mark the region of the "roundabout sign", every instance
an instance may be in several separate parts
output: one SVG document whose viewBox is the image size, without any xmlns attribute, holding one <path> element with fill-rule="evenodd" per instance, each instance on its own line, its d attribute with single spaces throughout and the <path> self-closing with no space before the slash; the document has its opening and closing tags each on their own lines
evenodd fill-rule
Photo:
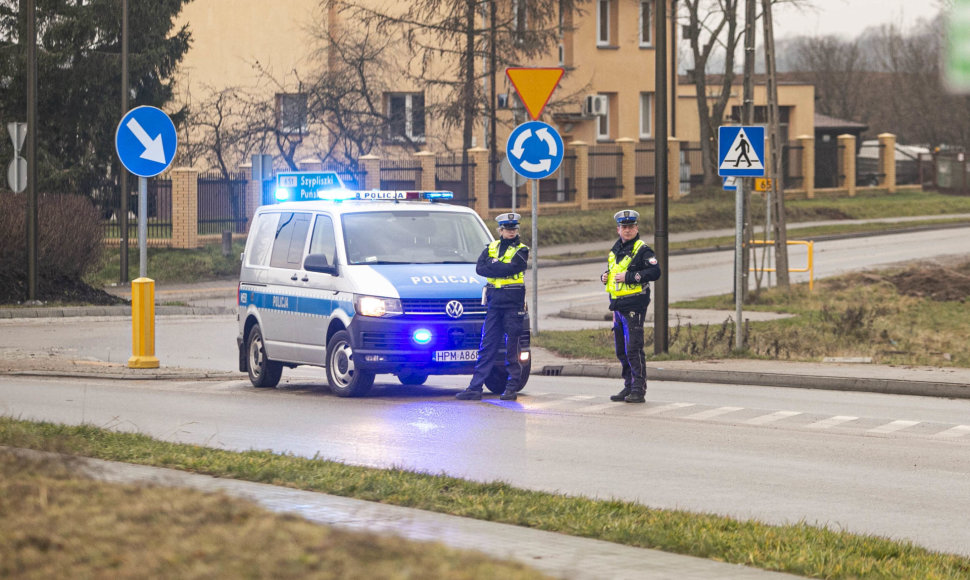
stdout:
<svg viewBox="0 0 970 580">
<path fill-rule="evenodd" d="M 550 176 L 560 167 L 564 154 L 564 144 L 559 134 L 551 125 L 538 121 L 530 121 L 517 126 L 510 135 L 507 142 L 506 155 L 513 170 L 524 177 L 531 179 L 540 179 Z"/>
</svg>

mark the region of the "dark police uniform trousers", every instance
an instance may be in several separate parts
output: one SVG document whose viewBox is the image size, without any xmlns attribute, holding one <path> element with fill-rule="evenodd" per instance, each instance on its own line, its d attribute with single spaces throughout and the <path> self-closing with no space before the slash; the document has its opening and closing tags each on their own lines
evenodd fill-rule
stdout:
<svg viewBox="0 0 970 580">
<path fill-rule="evenodd" d="M 490 286 L 486 288 L 487 311 L 482 330 L 482 338 L 475 368 L 468 389 L 481 390 L 486 377 L 491 373 L 498 350 L 504 343 L 506 347 L 505 365 L 508 375 L 506 388 L 515 391 L 521 389 L 521 363 L 519 357 L 519 340 L 524 330 L 525 310 L 525 287 L 523 283 L 507 285 L 497 288 Z M 484 249 L 475 268 L 478 274 L 490 278 L 506 278 L 523 275 L 528 263 L 528 247 L 520 244 L 519 235 L 510 240 L 500 239 L 497 249 L 498 260 L 489 255 L 489 248 Z M 500 260 L 511 248 L 517 248 L 508 263 Z"/>
</svg>

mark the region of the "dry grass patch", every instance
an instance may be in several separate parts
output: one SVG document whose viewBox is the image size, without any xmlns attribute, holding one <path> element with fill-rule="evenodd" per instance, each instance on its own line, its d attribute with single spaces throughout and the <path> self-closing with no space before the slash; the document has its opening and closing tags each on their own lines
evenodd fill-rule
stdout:
<svg viewBox="0 0 970 580">
<path fill-rule="evenodd" d="M 298 517 L 271 513 L 253 504 L 221 494 L 150 486 L 120 485 L 92 481 L 77 475 L 69 460 L 30 460 L 0 451 L 0 577 L 7 578 L 362 578 L 401 579 L 448 578 L 452 579 L 537 578 L 547 577 L 520 565 L 495 561 L 474 553 L 453 550 L 438 544 L 413 542 L 392 537 L 342 531 L 311 523 Z"/>
</svg>

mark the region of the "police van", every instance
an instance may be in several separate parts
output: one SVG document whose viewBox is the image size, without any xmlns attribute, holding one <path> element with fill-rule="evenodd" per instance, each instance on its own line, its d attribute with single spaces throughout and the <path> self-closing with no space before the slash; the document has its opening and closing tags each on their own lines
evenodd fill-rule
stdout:
<svg viewBox="0 0 970 580">
<path fill-rule="evenodd" d="M 242 261 L 238 293 L 238 350 L 240 371 L 247 372 L 254 387 L 273 388 L 280 382 L 283 368 L 304 365 L 324 367 L 331 390 L 338 396 L 361 396 L 370 389 L 377 374 L 393 374 L 405 385 L 422 385 L 430 375 L 472 374 L 477 357 L 485 313 L 482 297 L 486 279 L 475 272 L 477 258 L 493 237 L 481 218 L 471 209 L 441 202 L 452 198 L 451 192 L 347 191 L 335 174 L 279 175 L 278 203 L 259 207 L 254 216 Z M 504 365 L 505 349 L 501 349 L 485 387 L 498 394 L 504 391 L 507 376 Z M 522 386 L 527 382 L 531 366 L 529 326 L 528 319 L 517 348 L 522 365 Z"/>
</svg>

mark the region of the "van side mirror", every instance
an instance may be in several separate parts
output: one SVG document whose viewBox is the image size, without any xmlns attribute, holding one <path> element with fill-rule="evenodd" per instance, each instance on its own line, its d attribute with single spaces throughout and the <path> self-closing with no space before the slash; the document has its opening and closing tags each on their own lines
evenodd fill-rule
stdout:
<svg viewBox="0 0 970 580">
<path fill-rule="evenodd" d="M 330 265 L 325 255 L 321 254 L 308 254 L 305 259 L 304 264 L 304 269 L 308 271 L 323 273 L 325 273 L 336 276 L 337 274 L 337 268 L 336 264 Z"/>
</svg>

